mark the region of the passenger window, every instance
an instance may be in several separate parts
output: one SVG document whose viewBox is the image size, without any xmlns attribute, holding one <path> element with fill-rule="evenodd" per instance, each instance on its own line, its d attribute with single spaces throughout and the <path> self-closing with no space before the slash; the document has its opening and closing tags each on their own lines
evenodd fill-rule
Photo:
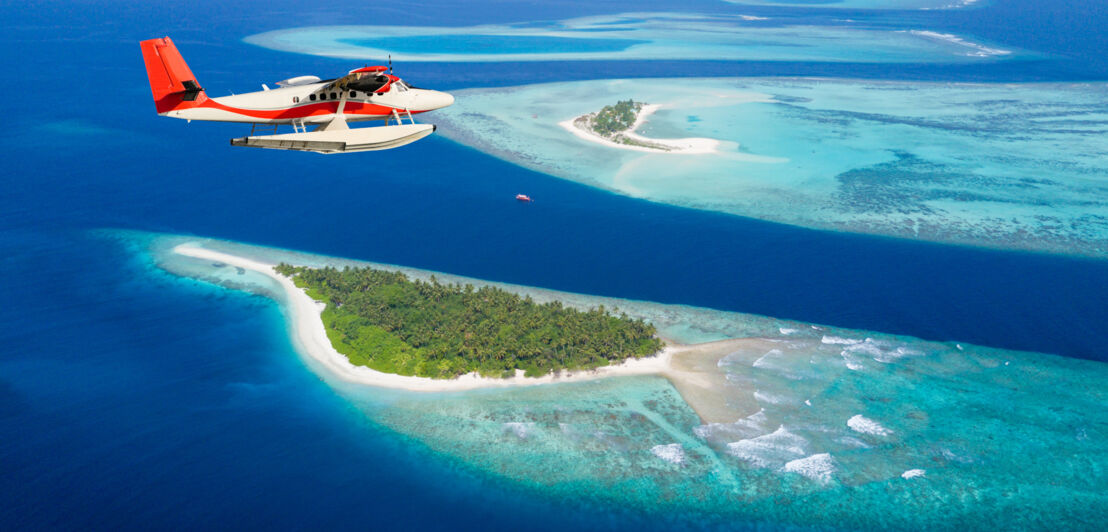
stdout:
<svg viewBox="0 0 1108 532">
<path fill-rule="evenodd" d="M 319 98 L 321 100 L 326 100 L 326 93 L 320 93 Z"/>
<path fill-rule="evenodd" d="M 357 98 L 357 91 L 351 91 L 350 94 L 350 98 Z"/>
<path fill-rule="evenodd" d="M 332 92 L 330 95 L 330 98 L 333 99 L 337 99 L 338 97 L 337 93 Z"/>
<path fill-rule="evenodd" d="M 294 104 L 295 103 L 299 103 L 299 98 L 298 96 L 294 96 L 292 100 Z"/>
</svg>

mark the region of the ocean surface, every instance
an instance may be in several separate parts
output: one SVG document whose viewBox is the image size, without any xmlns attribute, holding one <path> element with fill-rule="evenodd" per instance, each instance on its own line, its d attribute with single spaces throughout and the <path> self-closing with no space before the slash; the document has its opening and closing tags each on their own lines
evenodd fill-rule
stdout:
<svg viewBox="0 0 1108 532">
<path fill-rule="evenodd" d="M 1102 400 L 1108 329 L 1108 261 L 1055 254 L 1006 251 L 810 229 L 633 199 L 539 173 L 436 136 L 399 150 L 342 157 L 234 149 L 226 141 L 247 131 L 235 125 L 175 121 L 154 115 L 137 41 L 170 34 L 210 95 L 249 91 L 298 74 L 339 74 L 363 61 L 273 51 L 242 41 L 250 35 L 304 26 L 359 25 L 463 26 L 519 23 L 673 9 L 667 2 L 431 2 L 417 10 L 385 3 L 315 6 L 292 2 L 157 6 L 144 2 L 49 2 L 0 5 L 3 66 L 10 93 L 0 103 L 8 122 L 0 135 L 3 163 L 0 229 L 0 528 L 464 528 L 861 528 L 938 526 L 944 495 L 965 508 L 964 519 L 945 525 L 982 528 L 972 509 L 1005 510 L 1003 525 L 1090 529 L 1106 512 Z M 813 335 L 796 346 L 820 372 L 806 381 L 837 400 L 833 418 L 809 419 L 787 395 L 796 360 L 777 361 L 774 377 L 757 373 L 775 358 L 734 356 L 733 378 L 765 383 L 766 417 L 735 428 L 695 435 L 698 422 L 659 378 L 612 384 L 597 389 L 523 393 L 511 398 L 534 407 L 532 419 L 511 420 L 503 398 L 472 397 L 445 414 L 418 399 L 370 395 L 329 382 L 296 355 L 278 301 L 172 274 L 157 266 L 145 232 L 193 235 L 431 270 L 526 286 L 727 311 L 855 331 L 841 343 Z M 398 74 L 418 86 L 448 90 L 618 77 L 811 76 L 914 81 L 1105 82 L 1108 9 L 1101 1 L 994 0 L 980 7 L 926 11 L 688 3 L 684 12 L 741 14 L 826 26 L 848 18 L 882 30 L 923 30 L 961 35 L 1035 57 L 975 63 L 618 60 L 395 64 Z M 637 442 L 627 464 L 659 463 L 656 486 L 621 500 L 625 485 L 588 476 L 545 484 L 532 480 L 550 471 L 626 471 L 620 453 L 585 442 L 569 448 L 548 429 L 559 425 L 540 405 L 579 407 L 572 423 L 593 426 L 606 397 L 639 401 L 629 412 L 665 412 L 616 439 Z M 679 455 L 674 443 L 691 456 L 709 448 L 746 474 L 747 504 L 709 494 L 705 505 L 684 504 L 718 479 L 698 457 L 692 477 L 663 464 Z M 771 511 L 778 501 L 764 495 L 783 483 L 819 508 L 844 508 L 842 500 L 873 502 L 852 521 L 812 521 L 818 510 Z M 936 479 L 917 494 L 927 504 L 905 511 L 902 498 L 880 495 L 890 481 Z M 885 458 L 849 452 L 819 427 L 854 431 Z M 526 430 L 531 421 L 545 447 L 523 452 L 518 441 L 495 452 L 477 452 Z M 796 453 L 741 459 L 742 451 L 766 449 L 763 431 Z M 918 410 L 942 421 L 932 434 L 888 419 L 920 419 Z M 875 360 L 900 347 L 923 352 L 888 367 Z M 965 435 L 968 419 L 988 428 L 970 438 L 934 443 L 935 434 Z M 993 361 L 1016 361 L 1021 378 L 986 373 Z M 1021 443 L 1001 460 L 981 460 L 1007 448 L 988 439 Z M 540 199 L 531 206 L 511 200 L 520 191 Z M 1055 482 L 1031 486 L 1022 469 Z M 906 439 L 875 444 L 884 429 Z M 961 344 L 975 354 L 972 365 L 957 357 Z M 842 366 L 848 361 L 877 371 L 868 375 Z M 457 419 L 494 420 L 475 429 Z"/>
</svg>

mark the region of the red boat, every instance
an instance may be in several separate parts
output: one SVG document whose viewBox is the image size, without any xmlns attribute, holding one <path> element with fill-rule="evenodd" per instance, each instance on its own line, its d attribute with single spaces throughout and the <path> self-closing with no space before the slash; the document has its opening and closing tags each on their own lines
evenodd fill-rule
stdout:
<svg viewBox="0 0 1108 532">
<path fill-rule="evenodd" d="M 517 200 L 523 202 L 533 202 L 532 198 L 524 194 L 517 194 L 516 197 Z"/>
</svg>

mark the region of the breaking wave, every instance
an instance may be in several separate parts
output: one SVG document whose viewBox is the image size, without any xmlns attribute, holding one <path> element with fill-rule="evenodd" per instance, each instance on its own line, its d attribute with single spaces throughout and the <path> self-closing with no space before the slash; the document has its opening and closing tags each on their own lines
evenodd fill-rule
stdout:
<svg viewBox="0 0 1108 532">
<path fill-rule="evenodd" d="M 829 453 L 821 453 L 802 458 L 793 460 L 785 464 L 783 470 L 787 472 L 797 473 L 815 481 L 825 484 L 829 483 L 836 468 L 834 460 Z"/>
<path fill-rule="evenodd" d="M 974 57 L 986 57 L 1010 55 L 1011 51 L 997 48 L 993 48 L 969 41 L 952 34 L 948 34 L 925 30 L 908 30 L 907 32 L 914 35 L 922 37 L 949 43 L 964 47 L 970 50 L 963 55 Z"/>
<path fill-rule="evenodd" d="M 762 356 L 755 360 L 752 364 L 753 367 L 760 368 L 776 369 L 779 367 L 773 364 L 773 359 L 784 353 L 778 349 L 771 349 Z"/>
<path fill-rule="evenodd" d="M 821 343 L 825 344 L 842 345 L 852 345 L 857 344 L 862 342 L 862 340 L 841 337 L 829 335 L 824 335 L 821 339 Z"/>
<path fill-rule="evenodd" d="M 870 435 L 881 436 L 887 436 L 892 434 L 892 431 L 886 428 L 879 423 L 873 420 L 860 415 L 855 415 L 847 421 L 847 426 L 856 432 Z"/>
<path fill-rule="evenodd" d="M 763 468 L 779 467 L 806 454 L 807 440 L 787 430 L 784 426 L 780 426 L 776 431 L 758 437 L 732 442 L 727 445 L 728 453 L 756 467 Z"/>
<path fill-rule="evenodd" d="M 827 345 L 836 345 L 843 346 L 840 355 L 848 368 L 856 371 L 864 369 L 863 359 L 868 358 L 878 362 L 888 364 L 909 356 L 919 356 L 924 354 L 923 352 L 900 345 L 895 345 L 890 342 L 871 338 L 859 339 L 846 338 L 837 336 L 825 335 L 821 338 L 821 343 Z"/>
<path fill-rule="evenodd" d="M 901 478 L 908 479 L 925 476 L 926 471 L 923 469 L 913 469 L 905 471 L 901 474 Z"/>
</svg>

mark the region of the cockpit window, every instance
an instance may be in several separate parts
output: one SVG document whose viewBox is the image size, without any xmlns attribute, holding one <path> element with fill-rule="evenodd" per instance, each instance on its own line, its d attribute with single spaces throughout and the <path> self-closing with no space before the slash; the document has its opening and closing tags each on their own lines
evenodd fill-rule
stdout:
<svg viewBox="0 0 1108 532">
<path fill-rule="evenodd" d="M 363 75 L 359 74 L 356 78 L 346 83 L 346 87 L 351 90 L 367 93 L 371 95 L 389 83 L 389 77 L 382 75 Z"/>
<path fill-rule="evenodd" d="M 409 87 L 401 80 L 397 80 L 392 84 L 397 87 L 399 91 L 404 92 L 402 91 L 407 91 Z"/>
</svg>

